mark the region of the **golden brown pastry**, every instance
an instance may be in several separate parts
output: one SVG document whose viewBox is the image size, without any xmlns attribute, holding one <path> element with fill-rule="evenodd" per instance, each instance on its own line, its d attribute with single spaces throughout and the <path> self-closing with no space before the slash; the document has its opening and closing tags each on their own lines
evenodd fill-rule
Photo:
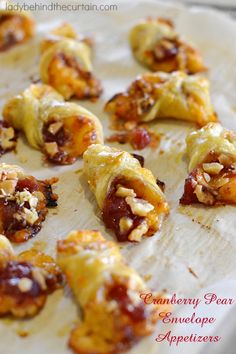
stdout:
<svg viewBox="0 0 236 354">
<path fill-rule="evenodd" d="M 71 25 L 67 23 L 63 23 L 58 27 L 53 30 L 41 41 L 40 46 L 41 53 L 45 52 L 46 50 L 54 44 L 61 40 L 66 38 L 69 39 L 73 39 L 79 42 L 83 42 L 87 44 L 88 46 L 92 46 L 93 43 L 91 39 L 87 37 L 81 36 L 83 35 L 78 35 L 74 29 Z"/>
<path fill-rule="evenodd" d="M 0 7 L 0 52 L 7 50 L 17 44 L 23 43 L 30 39 L 34 35 L 35 31 L 35 24 L 33 18 L 29 12 L 21 11 L 15 11 L 11 10 L 11 5 L 15 5 L 14 4 L 3 1 Z"/>
<path fill-rule="evenodd" d="M 65 24 L 53 31 L 51 35 L 44 40 L 41 45 L 40 76 L 43 83 L 50 85 L 63 95 L 63 97 L 67 100 L 74 96 L 80 99 L 96 99 L 101 95 L 102 91 L 100 81 L 93 75 L 91 57 L 91 40 L 77 36 L 73 28 L 69 24 Z"/>
<path fill-rule="evenodd" d="M 217 123 L 210 123 L 200 130 L 191 133 L 186 137 L 187 151 L 189 159 L 189 175 L 185 182 L 184 193 L 180 201 L 181 204 L 201 203 L 210 206 L 224 204 L 236 204 L 236 133 L 226 129 Z"/>
<path fill-rule="evenodd" d="M 5 105 L 3 111 L 4 120 L 17 129 L 23 131 L 30 145 L 35 148 L 43 151 L 49 161 L 56 164 L 72 164 L 87 148 L 90 144 L 103 142 L 103 136 L 101 123 L 96 116 L 78 104 L 70 102 L 65 102 L 62 96 L 48 85 L 37 84 L 39 85 L 32 85 L 22 93 L 9 100 Z"/>
<path fill-rule="evenodd" d="M 152 236 L 156 231 L 160 229 L 163 219 L 169 213 L 169 207 L 164 194 L 157 184 L 157 182 L 150 170 L 141 167 L 140 162 L 134 157 L 127 152 L 118 150 L 104 145 L 97 144 L 90 146 L 83 156 L 84 162 L 84 172 L 88 180 L 89 185 L 96 198 L 98 205 L 102 212 L 102 218 L 107 228 L 111 229 L 116 234 L 118 241 L 141 241 L 142 236 Z"/>
<path fill-rule="evenodd" d="M 129 38 L 131 48 L 136 59 L 143 65 L 154 71 L 172 72 L 178 70 L 180 70 L 190 74 L 201 72 L 206 70 L 201 56 L 197 49 L 183 40 L 176 31 L 173 24 L 169 19 L 161 18 L 154 19 L 150 18 L 139 23 L 132 28 Z"/>
<path fill-rule="evenodd" d="M 42 309 L 45 304 L 48 295 L 57 289 L 62 286 L 62 274 L 59 268 L 51 257 L 35 250 L 28 250 L 16 256 L 8 240 L 5 236 L 0 235 L 0 316 L 12 315 L 21 318 L 34 316 Z"/>
<path fill-rule="evenodd" d="M 16 145 L 17 135 L 13 127 L 9 126 L 9 124 L 3 121 L 0 121 L 0 157 L 5 153 L 15 149 Z"/>
<path fill-rule="evenodd" d="M 36 235 L 40 231 L 42 223 L 45 219 L 48 211 L 48 207 L 53 207 L 57 206 L 57 195 L 52 192 L 52 186 L 57 180 L 56 178 L 49 180 L 41 181 L 32 176 L 28 176 L 20 167 L 13 165 L 7 165 L 1 162 L 0 167 L 0 233 L 3 234 L 13 242 L 23 242 Z"/>
<path fill-rule="evenodd" d="M 104 109 L 112 115 L 113 119 L 119 120 L 141 122 L 147 122 L 159 118 L 171 118 L 190 121 L 202 126 L 217 119 L 212 106 L 209 91 L 209 83 L 206 78 L 198 76 L 189 76 L 182 72 L 178 71 L 170 74 L 164 73 L 147 73 L 139 77 L 131 84 L 126 92 L 117 94 L 109 100 Z"/>
<path fill-rule="evenodd" d="M 105 240 L 99 232 L 95 231 L 74 231 L 69 234 L 66 239 L 58 242 L 57 253 L 57 260 L 62 270 L 65 274 L 69 285 L 74 293 L 75 297 L 83 312 L 83 321 L 75 327 L 70 336 L 69 344 L 75 353 L 92 354 L 90 353 L 103 354 L 114 354 L 123 352 L 130 348 L 143 337 L 148 335 L 154 330 L 154 326 L 158 319 L 159 315 L 160 305 L 146 305 L 142 302 L 140 294 L 149 292 L 143 281 L 140 277 L 134 270 L 127 266 L 119 251 L 119 247 L 113 242 Z"/>
</svg>

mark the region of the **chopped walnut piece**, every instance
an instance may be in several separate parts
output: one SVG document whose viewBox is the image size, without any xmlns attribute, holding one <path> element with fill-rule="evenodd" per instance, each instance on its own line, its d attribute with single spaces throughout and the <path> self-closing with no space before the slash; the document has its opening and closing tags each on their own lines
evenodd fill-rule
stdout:
<svg viewBox="0 0 236 354">
<path fill-rule="evenodd" d="M 11 171 L 1 171 L 0 174 L 0 180 L 16 180 L 18 177 L 17 172 L 12 170 L 13 171 L 9 170 Z"/>
<path fill-rule="evenodd" d="M 208 184 L 211 180 L 211 178 L 209 174 L 205 172 L 203 174 L 204 178 Z"/>
<path fill-rule="evenodd" d="M 141 241 L 143 235 L 145 235 L 148 230 L 148 226 L 146 222 L 141 223 L 136 229 L 135 229 L 129 234 L 128 238 L 130 241 L 134 241 L 139 242 Z"/>
<path fill-rule="evenodd" d="M 220 178 L 215 181 L 214 182 L 214 186 L 215 188 L 219 188 L 228 183 L 229 182 L 229 178 L 222 177 Z"/>
<path fill-rule="evenodd" d="M 21 192 L 17 192 L 15 196 L 16 198 L 16 200 L 19 205 L 23 205 L 26 202 L 28 202 L 31 208 L 36 208 L 36 207 L 38 203 L 38 199 L 37 197 L 32 195 L 29 191 L 25 190 Z"/>
<path fill-rule="evenodd" d="M 33 278 L 35 279 L 40 286 L 42 290 L 46 290 L 47 288 L 46 282 L 45 281 L 45 277 L 43 273 L 43 270 L 38 268 L 34 268 L 32 271 Z"/>
<path fill-rule="evenodd" d="M 31 225 L 33 225 L 37 220 L 39 216 L 36 210 L 34 209 L 30 209 L 24 208 L 23 210 L 23 214 L 27 223 Z"/>
<path fill-rule="evenodd" d="M 146 201 L 142 199 L 140 199 L 133 197 L 126 197 L 126 201 L 127 203 L 130 207 L 134 215 L 142 216 L 146 216 L 148 213 L 154 209 L 154 206 Z"/>
<path fill-rule="evenodd" d="M 56 142 L 51 142 L 49 143 L 45 143 L 45 148 L 47 153 L 51 156 L 52 156 L 56 155 L 59 151 L 58 146 Z"/>
<path fill-rule="evenodd" d="M 222 165 L 227 166 L 229 166 L 235 162 L 235 158 L 232 156 L 224 154 L 221 154 L 219 157 L 219 161 Z"/>
<path fill-rule="evenodd" d="M 25 292 L 26 292 L 30 291 L 33 285 L 33 283 L 31 279 L 24 277 L 20 279 L 18 285 L 19 290 L 24 293 Z"/>
<path fill-rule="evenodd" d="M 121 186 L 119 186 L 116 192 L 116 196 L 120 197 L 124 197 L 124 198 L 129 196 L 132 197 L 136 197 L 136 194 L 133 189 L 129 189 Z"/>
<path fill-rule="evenodd" d="M 16 186 L 17 182 L 17 180 L 2 180 L 4 181 L 0 181 L 0 196 L 1 194 L 5 196 L 12 195 L 15 191 Z"/>
<path fill-rule="evenodd" d="M 214 204 L 214 199 L 213 195 L 209 192 L 207 190 L 203 191 L 203 186 L 201 185 L 197 185 L 195 188 L 194 192 L 196 195 L 199 201 L 200 202 L 205 204 L 212 205 Z"/>
<path fill-rule="evenodd" d="M 62 128 L 63 124 L 63 123 L 59 121 L 54 123 L 53 123 L 49 126 L 48 131 L 52 134 L 54 135 Z"/>
<path fill-rule="evenodd" d="M 127 217 L 122 217 L 119 222 L 119 225 L 121 234 L 123 234 L 130 230 L 130 229 L 133 225 L 133 222 L 131 218 Z"/>
<path fill-rule="evenodd" d="M 203 170 L 208 173 L 212 175 L 216 175 L 225 167 L 221 164 L 216 162 L 211 162 L 213 163 L 203 163 Z"/>
</svg>

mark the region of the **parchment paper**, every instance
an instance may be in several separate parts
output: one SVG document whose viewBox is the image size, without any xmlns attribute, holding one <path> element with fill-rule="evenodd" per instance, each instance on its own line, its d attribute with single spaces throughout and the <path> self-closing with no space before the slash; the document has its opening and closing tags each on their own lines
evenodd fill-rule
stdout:
<svg viewBox="0 0 236 354">
<path fill-rule="evenodd" d="M 39 41 L 49 31 L 64 21 L 70 22 L 80 33 L 94 37 L 96 45 L 94 52 L 94 70 L 103 82 L 104 94 L 96 103 L 81 103 L 100 118 L 105 130 L 105 135 L 109 135 L 107 115 L 103 111 L 104 103 L 114 94 L 125 89 L 137 75 L 147 71 L 133 60 L 129 47 L 127 37 L 130 27 L 140 19 L 149 15 L 156 16 L 166 16 L 173 19 L 181 33 L 199 47 L 209 68 L 212 97 L 215 108 L 223 125 L 236 131 L 236 22 L 217 11 L 189 9 L 182 6 L 161 3 L 149 0 L 141 1 L 116 1 L 119 10 L 111 12 L 86 11 L 77 13 L 67 12 L 37 12 L 36 16 L 38 24 L 38 32 L 36 38 L 26 45 L 19 46 L 0 56 L 0 109 L 8 98 L 26 88 L 32 80 L 38 78 Z M 170 216 L 165 221 L 161 232 L 137 245 L 131 244 L 123 245 L 122 252 L 127 260 L 140 274 L 149 278 L 148 285 L 155 290 L 163 290 L 183 296 L 197 297 L 204 293 L 216 288 L 219 294 L 230 297 L 235 295 L 236 284 L 233 280 L 236 262 L 236 227 L 235 208 L 230 206 L 211 208 L 205 208 L 201 206 L 180 207 L 178 201 L 182 193 L 185 179 L 187 175 L 187 162 L 185 154 L 185 135 L 195 127 L 188 123 L 173 121 L 156 121 L 150 125 L 158 132 L 164 134 L 160 146 L 155 150 L 147 148 L 140 153 L 145 157 L 145 166 L 166 183 L 166 195 L 171 208 Z M 61 167 L 46 166 L 43 162 L 41 153 L 30 148 L 25 140 L 20 137 L 16 154 L 6 154 L 1 160 L 5 162 L 19 164 L 29 173 L 39 178 L 59 176 L 60 180 L 56 188 L 59 198 L 58 209 L 50 211 L 41 231 L 35 238 L 22 245 L 15 247 L 17 253 L 34 245 L 54 256 L 56 241 L 66 236 L 68 232 L 74 229 L 98 229 L 109 239 L 114 238 L 103 226 L 96 203 L 81 172 L 82 160 L 71 166 Z M 58 291 L 49 298 L 45 307 L 39 315 L 30 320 L 18 321 L 0 320 L 0 354 L 65 354 L 71 352 L 67 347 L 68 334 L 79 315 L 77 306 L 69 296 L 62 291 Z M 184 344 L 178 348 L 156 343 L 154 339 L 158 333 L 167 331 L 167 327 L 159 325 L 154 335 L 143 341 L 130 352 L 137 354 L 146 353 L 201 353 L 201 344 L 194 344 L 191 348 Z M 212 314 L 217 316 L 217 322 L 204 330 L 213 333 L 231 309 L 218 306 L 207 310 Z M 219 344 L 210 345 L 205 354 L 216 353 L 227 340 L 226 335 Z M 192 333 L 190 326 L 180 325 L 171 330 L 182 333 Z M 191 309 L 177 307 L 175 311 L 192 313 Z M 132 152 L 129 145 L 112 144 Z M 22 339 L 19 335 L 22 330 L 28 332 L 28 336 Z M 200 312 L 206 313 L 207 309 L 201 308 Z M 194 333 L 198 333 L 197 326 Z"/>
</svg>

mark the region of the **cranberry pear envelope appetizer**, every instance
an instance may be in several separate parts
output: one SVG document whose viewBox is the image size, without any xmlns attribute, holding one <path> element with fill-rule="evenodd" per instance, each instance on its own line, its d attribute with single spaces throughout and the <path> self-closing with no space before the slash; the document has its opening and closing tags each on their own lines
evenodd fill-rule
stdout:
<svg viewBox="0 0 236 354">
<path fill-rule="evenodd" d="M 132 28 L 129 38 L 131 48 L 136 59 L 143 65 L 154 71 L 172 72 L 178 70 L 184 71 L 190 74 L 201 72 L 206 70 L 201 56 L 197 49 L 183 40 L 176 31 L 173 24 L 169 19 L 161 18 L 154 19 L 150 18 L 139 23 Z"/>
<path fill-rule="evenodd" d="M 48 295 L 57 289 L 62 286 L 63 277 L 59 268 L 51 257 L 35 250 L 29 250 L 22 253 L 17 256 L 15 255 L 8 239 L 4 236 L 0 235 L 0 316 L 12 315 L 19 318 L 31 317 L 37 314 L 44 306 Z"/>
<path fill-rule="evenodd" d="M 83 42 L 90 46 L 92 46 L 93 42 L 90 38 L 82 36 L 83 35 L 78 35 L 74 29 L 71 25 L 67 23 L 63 23 L 63 24 L 51 31 L 41 42 L 40 46 L 41 54 L 54 44 L 63 39 L 73 39 L 79 42 Z"/>
<path fill-rule="evenodd" d="M 0 5 L 0 52 L 7 50 L 17 44 L 23 43 L 30 39 L 34 35 L 35 31 L 35 24 L 33 18 L 29 12 L 21 11 L 15 11 L 10 8 L 15 4 L 8 2 L 2 1 Z"/>
<path fill-rule="evenodd" d="M 84 162 L 84 171 L 90 187 L 96 198 L 98 205 L 102 212 L 102 218 L 107 228 L 111 229 L 115 234 L 119 241 L 133 241 L 140 242 L 143 236 L 152 236 L 156 231 L 160 229 L 163 219 L 169 213 L 169 207 L 164 194 L 157 184 L 157 182 L 150 170 L 143 168 L 138 160 L 127 152 L 118 150 L 104 145 L 97 144 L 90 146 L 83 156 Z"/>
<path fill-rule="evenodd" d="M 69 234 L 66 239 L 58 242 L 57 253 L 57 260 L 59 265 L 66 276 L 67 281 L 73 292 L 76 300 L 81 307 L 83 314 L 83 321 L 75 327 L 70 336 L 69 344 L 75 353 L 80 353 L 113 354 L 123 352 L 130 348 L 143 337 L 149 335 L 154 330 L 154 326 L 159 317 L 160 305 L 145 305 L 140 297 L 141 293 L 149 292 L 143 281 L 135 271 L 127 266 L 120 253 L 118 245 L 113 242 L 105 240 L 99 232 L 95 231 L 74 231 Z"/>
<path fill-rule="evenodd" d="M 117 94 L 109 100 L 105 107 L 106 111 L 111 114 L 113 119 L 126 121 L 145 122 L 151 121 L 157 118 L 171 118 L 189 121 L 193 122 L 201 126 L 213 121 L 218 121 L 212 106 L 209 91 L 209 83 L 206 78 L 198 76 L 191 76 L 179 71 L 170 74 L 166 73 L 147 73 L 139 77 L 131 84 L 126 92 Z"/>
<path fill-rule="evenodd" d="M 36 177 L 26 175 L 20 167 L 13 165 L 7 165 L 3 163 L 0 166 L 0 233 L 3 234 L 13 242 L 23 242 L 34 236 L 39 232 L 48 212 L 48 207 L 53 207 L 57 206 L 57 195 L 52 192 L 52 185 L 58 180 L 55 178 L 50 180 L 40 181 L 35 178 Z"/>
<path fill-rule="evenodd" d="M 0 121 L 0 156 L 7 152 L 8 152 L 15 149 L 16 145 L 17 136 L 15 130 L 7 123 L 3 121 Z"/>
<path fill-rule="evenodd" d="M 210 206 L 224 204 L 236 204 L 236 133 L 226 129 L 217 123 L 209 123 L 207 126 L 197 131 L 191 133 L 186 137 L 187 151 L 189 159 L 189 175 L 185 182 L 184 193 L 180 201 L 181 204 L 201 203 Z"/>
<path fill-rule="evenodd" d="M 67 100 L 74 96 L 79 99 L 96 99 L 102 94 L 101 82 L 94 76 L 92 67 L 91 56 L 91 41 L 83 38 L 79 39 L 71 26 L 65 24 L 52 33 L 53 37 L 51 36 L 42 41 L 41 47 L 40 74 L 42 82 L 50 85 L 63 95 L 63 97 Z"/>
<path fill-rule="evenodd" d="M 42 150 L 48 160 L 53 163 L 64 165 L 74 163 L 78 157 L 80 157 L 90 144 L 103 142 L 103 134 L 101 124 L 97 117 L 87 110 L 76 103 L 65 102 L 62 96 L 48 85 L 37 84 L 39 85 L 32 85 L 22 93 L 10 99 L 5 105 L 3 111 L 4 120 L 17 129 L 23 131 L 30 145 L 35 148 Z"/>
</svg>

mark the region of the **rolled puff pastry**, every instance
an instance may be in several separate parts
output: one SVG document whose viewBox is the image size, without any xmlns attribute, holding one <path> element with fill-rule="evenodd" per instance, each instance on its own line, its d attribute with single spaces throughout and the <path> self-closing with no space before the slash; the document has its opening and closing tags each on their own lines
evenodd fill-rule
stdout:
<svg viewBox="0 0 236 354">
<path fill-rule="evenodd" d="M 54 44 L 63 39 L 73 39 L 79 42 L 83 42 L 87 44 L 88 46 L 92 46 L 92 41 L 91 39 L 77 34 L 74 28 L 68 23 L 63 23 L 58 27 L 53 30 L 44 38 L 40 44 L 40 47 L 41 53 L 45 52 L 46 50 Z"/>
<path fill-rule="evenodd" d="M 23 131 L 30 145 L 37 149 L 41 149 L 46 155 L 48 160 L 57 164 L 71 164 L 86 150 L 89 145 L 97 142 L 102 143 L 103 139 L 102 127 L 98 118 L 84 108 L 74 103 L 65 102 L 62 96 L 49 86 L 40 84 L 36 85 L 32 85 L 22 93 L 11 99 L 5 104 L 3 111 L 4 120 L 17 129 Z"/>
<path fill-rule="evenodd" d="M 186 138 L 187 152 L 189 159 L 189 176 L 186 180 L 184 194 L 180 201 L 182 204 L 201 203 L 212 206 L 212 205 L 227 204 L 236 204 L 236 133 L 224 128 L 219 123 L 210 123 L 198 131 L 190 133 Z"/>
<path fill-rule="evenodd" d="M 207 70 L 206 69 L 201 56 L 197 49 L 180 38 L 179 34 L 175 30 L 173 23 L 170 20 L 162 18 L 154 19 L 149 18 L 145 21 L 143 21 L 133 27 L 130 33 L 129 39 L 131 48 L 136 59 L 143 65 L 154 71 L 172 72 L 178 70 L 184 71 L 187 73 L 192 74 Z"/>
<path fill-rule="evenodd" d="M 26 175 L 24 171 L 20 167 L 13 165 L 9 165 L 2 163 L 0 166 L 0 233 L 3 234 L 13 242 L 23 242 L 34 236 L 40 231 L 42 224 L 46 217 L 48 211 L 48 207 L 53 207 L 57 206 L 57 195 L 52 192 L 52 185 L 58 180 L 54 178 L 50 180 L 41 181 L 31 176 Z"/>
<path fill-rule="evenodd" d="M 90 353 L 103 354 L 119 353 L 128 349 L 135 344 L 138 340 L 152 332 L 155 324 L 158 319 L 158 311 L 159 309 L 157 305 L 144 305 L 140 298 L 140 294 L 149 292 L 146 287 L 143 281 L 135 271 L 127 266 L 119 251 L 119 247 L 113 242 L 105 240 L 99 232 L 95 231 L 73 231 L 63 240 L 58 242 L 57 253 L 57 257 L 58 263 L 65 274 L 68 282 L 83 312 L 83 321 L 72 331 L 69 342 L 70 347 L 77 353 L 92 354 Z"/>
<path fill-rule="evenodd" d="M 2 1 L 0 5 L 0 52 L 9 49 L 17 44 L 24 43 L 34 35 L 35 31 L 35 24 L 33 18 L 29 12 L 21 11 L 16 11 L 12 9 L 15 4 L 7 1 Z"/>
<path fill-rule="evenodd" d="M 212 106 L 209 91 L 209 83 L 206 78 L 198 76 L 190 76 L 182 72 L 178 71 L 170 74 L 164 73 L 147 73 L 137 78 L 129 87 L 127 92 L 117 94 L 105 105 L 105 110 L 112 115 L 114 119 L 118 119 L 130 121 L 147 122 L 159 118 L 171 118 L 190 121 L 202 126 L 217 119 Z"/>
<path fill-rule="evenodd" d="M 34 316 L 42 309 L 46 301 L 48 295 L 58 288 L 62 286 L 62 281 L 63 279 L 61 271 L 53 259 L 49 256 L 35 250 L 30 250 L 23 252 L 17 256 L 15 254 L 8 239 L 4 236 L 0 234 L 0 316 L 12 315 L 21 318 Z"/>
<path fill-rule="evenodd" d="M 83 156 L 84 162 L 84 172 L 87 177 L 89 185 L 96 198 L 98 205 L 102 212 L 102 217 L 106 226 L 114 231 L 119 241 L 141 241 L 142 236 L 150 236 L 160 229 L 164 216 L 168 214 L 169 209 L 168 204 L 162 191 L 157 184 L 156 180 L 150 170 L 141 167 L 140 162 L 127 152 L 99 144 L 95 144 L 90 146 Z"/>
<path fill-rule="evenodd" d="M 73 96 L 75 96 L 79 99 L 95 98 L 99 97 L 102 92 L 100 81 L 94 77 L 92 72 L 91 49 L 89 45 L 84 41 L 79 41 L 69 38 L 64 38 L 55 41 L 52 45 L 43 45 L 45 49 L 41 56 L 40 63 L 40 73 L 41 79 L 45 84 L 49 84 L 62 94 L 64 98 L 68 100 Z"/>
</svg>

